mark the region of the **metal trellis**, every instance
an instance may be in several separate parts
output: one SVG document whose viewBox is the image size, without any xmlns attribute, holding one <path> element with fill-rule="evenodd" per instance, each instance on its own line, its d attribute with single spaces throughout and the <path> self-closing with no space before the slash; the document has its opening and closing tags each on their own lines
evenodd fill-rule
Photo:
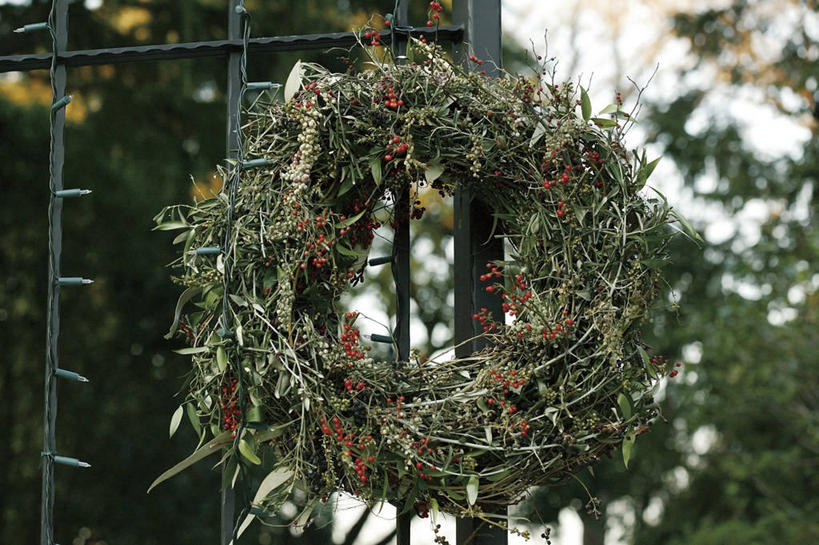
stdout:
<svg viewBox="0 0 819 545">
<path fill-rule="evenodd" d="M 61 286 L 88 284 L 90 279 L 60 277 L 63 199 L 87 194 L 84 190 L 63 188 L 63 180 L 65 107 L 71 99 L 65 95 L 66 67 L 217 57 L 227 59 L 227 116 L 226 143 L 227 157 L 237 161 L 236 178 L 243 164 L 239 127 L 242 97 L 248 86 L 245 69 L 247 55 L 354 46 L 358 40 L 354 33 L 339 33 L 249 38 L 248 15 L 241 0 L 228 0 L 228 31 L 226 40 L 67 51 L 68 0 L 53 0 L 48 24 L 37 23 L 24 27 L 24 31 L 49 30 L 53 39 L 52 54 L 31 54 L 0 57 L 0 73 L 50 68 L 52 85 L 49 226 L 49 275 L 43 466 L 41 545 L 54 545 L 54 463 L 84 468 L 89 465 L 76 459 L 56 455 L 57 377 L 85 381 L 80 375 L 58 368 L 59 294 Z M 459 189 L 455 196 L 455 266 L 455 343 L 459 344 L 477 334 L 472 316 L 476 309 L 487 308 L 496 316 L 503 316 L 500 299 L 480 289 L 479 277 L 486 262 L 504 258 L 503 239 L 493 236 L 491 222 L 483 221 L 490 214 L 468 189 Z M 488 73 L 501 64 L 501 0 L 453 0 L 454 25 L 432 28 L 408 26 L 407 2 L 399 1 L 392 29 L 380 31 L 381 43 L 403 50 L 408 36 L 421 36 L 454 44 L 456 59 L 464 63 L 471 53 L 485 59 Z M 409 361 L 410 266 L 409 192 L 396 198 L 396 215 L 399 219 L 393 243 L 392 270 L 396 288 L 397 312 L 395 339 L 398 363 Z M 504 545 L 507 541 L 507 531 L 472 519 L 458 519 L 456 529 L 458 545 Z M 229 479 L 223 479 L 220 541 L 225 545 L 233 540 L 235 529 L 235 496 Z M 397 517 L 397 545 L 410 545 L 410 514 Z M 472 346 L 461 345 L 456 354 L 463 357 L 482 345 L 476 340 Z M 210 249 L 226 255 L 226 277 L 229 273 L 228 236 L 224 247 Z M 229 335 L 229 324 L 223 320 L 224 334 Z"/>
</svg>

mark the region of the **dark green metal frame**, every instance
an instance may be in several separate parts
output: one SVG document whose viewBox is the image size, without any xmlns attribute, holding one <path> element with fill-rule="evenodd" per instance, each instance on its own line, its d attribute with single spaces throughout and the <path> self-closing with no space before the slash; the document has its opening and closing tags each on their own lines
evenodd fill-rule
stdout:
<svg viewBox="0 0 819 545">
<path fill-rule="evenodd" d="M 54 16 L 51 30 L 56 38 L 54 54 L 37 54 L 0 57 L 0 72 L 25 71 L 49 68 L 53 62 L 54 105 L 65 98 L 66 67 L 214 57 L 226 57 L 228 77 L 226 145 L 228 158 L 238 157 L 238 114 L 242 92 L 240 64 L 244 44 L 241 33 L 241 17 L 235 8 L 242 5 L 242 0 L 228 0 L 228 40 L 72 51 L 67 51 L 68 0 L 54 0 Z M 56 420 L 59 320 L 60 261 L 62 234 L 62 198 L 53 193 L 63 189 L 62 170 L 65 152 L 63 137 L 65 108 L 58 108 L 53 114 L 50 187 L 52 192 L 50 216 L 49 295 L 46 368 L 41 545 L 54 545 L 53 513 L 54 505 L 54 469 L 56 446 L 55 424 Z M 492 237 L 488 210 L 465 188 L 455 194 L 455 265 L 455 340 L 456 344 L 479 334 L 471 317 L 478 308 L 486 307 L 497 316 L 503 316 L 500 299 L 480 289 L 479 277 L 486 261 L 504 258 L 502 238 Z M 455 44 L 456 59 L 465 62 L 470 53 L 485 59 L 488 72 L 501 65 L 501 0 L 453 0 L 455 26 L 444 26 L 437 29 L 407 27 L 407 2 L 399 2 L 393 31 L 381 31 L 381 42 L 390 46 L 394 31 L 399 48 L 404 47 L 408 35 L 425 37 Z M 398 312 L 395 334 L 399 362 L 409 361 L 410 264 L 409 193 L 397 198 L 396 215 L 400 220 L 394 236 L 392 263 Z M 358 42 L 353 32 L 293 36 L 251 38 L 246 51 L 255 54 L 354 46 Z M 506 545 L 507 531 L 470 519 L 457 519 L 457 545 Z M 221 543 L 227 545 L 233 539 L 235 525 L 235 493 L 229 486 L 223 486 L 221 508 Z M 409 545 L 411 515 L 401 515 L 397 521 L 397 545 Z M 464 345 L 457 350 L 457 356 L 464 356 L 481 347 L 477 340 L 472 346 Z"/>
</svg>

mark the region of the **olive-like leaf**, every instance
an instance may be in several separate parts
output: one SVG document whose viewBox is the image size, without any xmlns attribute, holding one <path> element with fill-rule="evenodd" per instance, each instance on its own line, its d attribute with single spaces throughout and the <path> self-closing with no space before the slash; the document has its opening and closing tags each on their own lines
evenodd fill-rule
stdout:
<svg viewBox="0 0 819 545">
<path fill-rule="evenodd" d="M 284 99 L 286 103 L 297 94 L 302 84 L 302 65 L 299 59 L 294 65 L 286 81 L 284 91 Z"/>
<path fill-rule="evenodd" d="M 470 506 L 474 505 L 476 502 L 478 497 L 479 483 L 479 479 L 476 475 L 472 475 L 467 483 L 466 488 L 467 500 Z"/>
<path fill-rule="evenodd" d="M 580 87 L 581 95 L 581 109 L 583 120 L 588 121 L 591 117 L 591 106 L 590 99 L 586 91 L 583 87 Z"/>
<path fill-rule="evenodd" d="M 181 421 L 183 414 L 183 405 L 180 405 L 174 412 L 171 419 L 169 429 L 169 437 L 173 436 L 177 430 Z"/>
</svg>

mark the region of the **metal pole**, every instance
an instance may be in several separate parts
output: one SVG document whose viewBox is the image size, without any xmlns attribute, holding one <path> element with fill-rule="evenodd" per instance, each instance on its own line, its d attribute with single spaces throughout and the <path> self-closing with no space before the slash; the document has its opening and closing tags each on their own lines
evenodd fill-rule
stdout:
<svg viewBox="0 0 819 545">
<path fill-rule="evenodd" d="M 397 197 L 395 205 L 395 217 L 397 221 L 393 244 L 393 276 L 396 288 L 397 305 L 396 336 L 399 362 L 408 362 L 410 351 L 410 221 L 409 215 L 410 209 L 410 199 L 409 188 L 405 188 Z M 396 545 L 410 545 L 410 529 L 413 512 L 409 512 L 398 515 L 396 522 Z M 408 24 L 408 0 L 398 0 L 393 23 L 396 29 L 401 29 Z M 398 55 L 405 55 L 407 44 L 407 36 L 402 32 L 396 32 L 397 50 Z"/>
<path fill-rule="evenodd" d="M 476 200 L 472 191 L 465 188 L 456 190 L 454 201 L 455 214 L 454 245 L 455 252 L 454 275 L 458 280 L 455 284 L 455 343 L 459 343 L 482 332 L 471 316 L 481 308 L 487 308 L 498 322 L 503 322 L 504 316 L 501 299 L 481 289 L 480 275 L 486 272 L 485 265 L 488 261 L 504 259 L 503 239 L 491 237 L 492 225 L 490 208 Z M 464 25 L 464 42 L 455 47 L 456 59 L 465 64 L 469 55 L 473 54 L 484 60 L 483 66 L 489 76 L 497 75 L 502 62 L 501 51 L 501 11 L 500 0 L 453 0 L 453 23 Z M 461 545 L 468 543 L 476 545 L 505 545 L 508 540 L 507 530 L 488 525 L 475 519 L 459 518 L 456 522 L 456 544 Z M 456 357 L 464 357 L 485 345 L 485 341 L 480 339 L 470 345 L 461 346 L 456 352 Z"/>
<path fill-rule="evenodd" d="M 57 378 L 56 372 L 59 366 L 59 355 L 58 346 L 60 326 L 59 316 L 60 304 L 60 287 L 58 283 L 60 272 L 62 233 L 62 198 L 58 198 L 54 193 L 63 189 L 64 139 L 65 107 L 52 110 L 51 146 L 49 161 L 50 178 L 49 233 L 49 252 L 47 330 L 47 347 L 45 367 L 45 406 L 42 466 L 41 527 L 41 545 L 54 545 L 54 504 L 55 488 L 54 457 L 56 450 Z M 54 55 L 67 48 L 68 5 L 66 0 L 56 0 L 53 6 L 53 16 L 49 22 L 54 36 Z M 66 77 L 66 67 L 55 60 L 52 76 L 53 95 L 52 104 L 58 103 L 65 95 Z"/>
<path fill-rule="evenodd" d="M 228 54 L 227 95 L 226 148 L 227 158 L 237 159 L 239 155 L 239 119 L 238 115 L 241 104 L 241 61 L 242 53 L 241 49 L 233 49 Z M 222 484 L 220 513 L 221 521 L 221 545 L 228 545 L 233 539 L 235 520 L 235 491 L 232 486 L 231 476 L 226 474 L 227 468 L 223 465 L 222 472 Z M 241 4 L 241 0 L 228 0 L 228 40 L 241 40 L 241 15 L 235 9 Z"/>
</svg>

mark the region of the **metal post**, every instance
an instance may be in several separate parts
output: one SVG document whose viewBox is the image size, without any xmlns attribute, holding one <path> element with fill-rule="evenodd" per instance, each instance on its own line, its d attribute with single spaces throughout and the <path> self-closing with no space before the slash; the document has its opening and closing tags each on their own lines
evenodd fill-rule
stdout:
<svg viewBox="0 0 819 545">
<path fill-rule="evenodd" d="M 47 349 L 45 367 L 45 407 L 42 467 L 41 528 L 41 545 L 54 545 L 54 504 L 55 488 L 54 455 L 56 451 L 57 379 L 56 371 L 59 367 L 59 357 L 58 344 L 60 328 L 59 316 L 60 304 L 60 287 L 58 283 L 60 272 L 62 233 L 62 200 L 54 194 L 63 189 L 64 139 L 65 107 L 50 111 L 52 117 L 51 146 L 49 161 L 50 178 L 49 235 L 48 307 L 47 312 Z M 67 49 L 68 0 L 55 0 L 53 18 L 50 22 L 54 36 L 54 54 Z M 52 77 L 53 92 L 52 105 L 65 97 L 66 71 L 64 64 L 54 61 Z"/>
<path fill-rule="evenodd" d="M 454 245 L 455 252 L 454 275 L 458 280 L 455 284 L 455 345 L 482 332 L 471 316 L 481 308 L 488 308 L 495 320 L 502 323 L 504 318 L 501 299 L 484 291 L 479 278 L 485 271 L 485 263 L 504 258 L 503 239 L 491 237 L 493 223 L 490 219 L 491 211 L 486 205 L 476 200 L 471 189 L 464 188 L 456 190 L 454 201 L 455 214 Z M 473 54 L 484 60 L 483 66 L 489 76 L 496 75 L 501 64 L 501 11 L 500 0 L 453 0 L 453 18 L 455 24 L 462 24 L 465 30 L 464 39 L 466 43 L 456 46 L 456 59 L 465 64 L 469 55 Z M 459 518 L 456 522 L 456 544 L 461 545 L 506 545 L 509 534 L 503 529 L 488 525 L 475 519 Z M 460 346 L 456 353 L 456 357 L 464 357 L 484 346 L 485 342 L 481 339 L 469 345 Z"/>
<path fill-rule="evenodd" d="M 227 95 L 226 148 L 227 158 L 237 159 L 239 155 L 239 110 L 241 106 L 241 51 L 237 49 L 228 53 Z M 220 515 L 221 519 L 221 545 L 229 545 L 233 538 L 235 522 L 235 491 L 232 486 L 231 476 L 225 474 L 227 468 L 223 466 Z M 236 11 L 236 7 L 241 5 L 241 0 L 228 0 L 228 40 L 236 40 L 241 39 L 241 15 Z"/>
<path fill-rule="evenodd" d="M 393 247 L 393 276 L 396 288 L 397 306 L 396 333 L 396 339 L 398 347 L 398 362 L 405 362 L 409 361 L 410 345 L 410 218 L 410 200 L 409 187 L 397 195 L 394 212 L 397 223 L 394 236 Z M 396 522 L 396 545 L 410 545 L 410 529 L 413 512 L 409 512 L 398 515 Z M 399 0 L 393 22 L 397 30 L 408 24 L 408 0 Z M 406 54 L 407 36 L 402 32 L 396 32 L 397 54 L 402 55 Z"/>
</svg>

